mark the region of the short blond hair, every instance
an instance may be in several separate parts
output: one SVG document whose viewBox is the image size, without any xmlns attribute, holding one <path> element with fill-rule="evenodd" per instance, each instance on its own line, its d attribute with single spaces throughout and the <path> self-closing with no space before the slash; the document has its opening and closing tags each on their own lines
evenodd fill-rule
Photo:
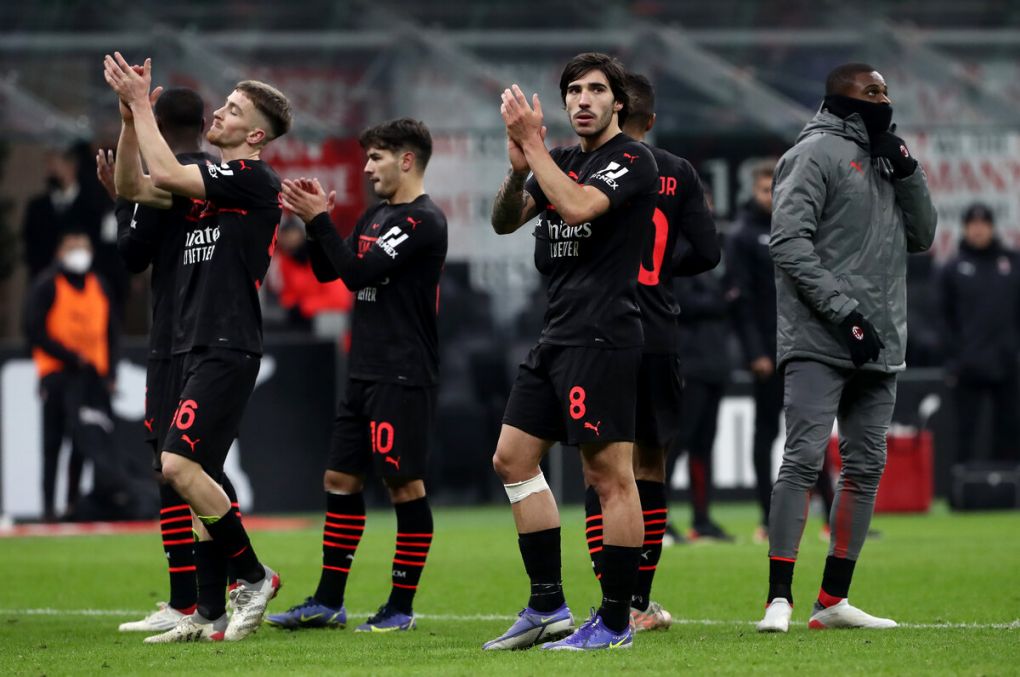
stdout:
<svg viewBox="0 0 1020 677">
<path fill-rule="evenodd" d="M 235 88 L 251 100 L 256 109 L 267 119 L 270 128 L 267 132 L 267 141 L 277 138 L 287 133 L 291 128 L 293 117 L 290 102 L 284 94 L 274 87 L 264 82 L 253 80 L 246 80 L 238 83 Z"/>
</svg>

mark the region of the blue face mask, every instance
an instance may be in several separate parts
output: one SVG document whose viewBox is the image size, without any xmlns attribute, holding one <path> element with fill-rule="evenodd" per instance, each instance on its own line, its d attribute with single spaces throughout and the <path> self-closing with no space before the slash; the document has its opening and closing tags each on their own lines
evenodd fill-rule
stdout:
<svg viewBox="0 0 1020 677">
<path fill-rule="evenodd" d="M 893 113 L 893 107 L 889 104 L 875 103 L 841 95 L 826 95 L 824 101 L 824 108 L 838 117 L 845 119 L 854 113 L 860 115 L 865 125 L 869 139 L 873 139 L 890 129 Z"/>
</svg>

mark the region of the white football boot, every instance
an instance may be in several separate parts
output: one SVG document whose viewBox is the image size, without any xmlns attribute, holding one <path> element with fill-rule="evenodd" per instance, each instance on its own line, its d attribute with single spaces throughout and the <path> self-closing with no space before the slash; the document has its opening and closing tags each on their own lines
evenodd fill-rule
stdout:
<svg viewBox="0 0 1020 677">
<path fill-rule="evenodd" d="M 762 633 L 769 632 L 787 632 L 789 628 L 790 620 L 792 613 L 792 606 L 787 599 L 777 597 L 767 606 L 764 618 L 757 625 L 757 631 Z"/>
<path fill-rule="evenodd" d="M 893 620 L 873 616 L 849 604 L 848 599 L 844 599 L 832 606 L 814 611 L 809 620 L 809 629 L 843 629 L 854 628 L 877 629 L 887 629 L 897 627 L 897 623 Z"/>
</svg>

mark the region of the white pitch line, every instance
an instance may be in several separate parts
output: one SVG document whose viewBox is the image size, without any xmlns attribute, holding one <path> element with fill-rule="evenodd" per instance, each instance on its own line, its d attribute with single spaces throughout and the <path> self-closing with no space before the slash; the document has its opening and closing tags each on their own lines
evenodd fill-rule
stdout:
<svg viewBox="0 0 1020 677">
<path fill-rule="evenodd" d="M 28 609 L 0 609 L 0 615 L 63 616 L 131 617 L 148 615 L 152 611 L 116 609 L 76 609 L 30 608 Z M 960 629 L 979 629 L 1020 630 L 1020 619 L 1007 623 L 900 623 L 899 627 L 910 629 L 931 629 L 935 630 Z M 517 616 L 498 614 L 479 614 L 467 615 L 445 614 L 416 614 L 416 618 L 424 620 L 463 622 L 484 621 L 505 621 L 514 620 Z M 732 626 L 736 627 L 753 625 L 754 621 L 707 619 L 692 619 L 674 618 L 673 623 L 677 625 L 702 626 Z M 367 616 L 374 612 L 349 612 L 350 616 Z"/>
</svg>

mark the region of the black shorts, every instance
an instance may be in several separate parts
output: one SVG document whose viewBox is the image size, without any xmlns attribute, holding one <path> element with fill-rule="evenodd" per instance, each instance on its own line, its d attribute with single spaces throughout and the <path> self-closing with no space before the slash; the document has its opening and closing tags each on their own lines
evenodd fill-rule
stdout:
<svg viewBox="0 0 1020 677">
<path fill-rule="evenodd" d="M 260 364 L 260 356 L 248 352 L 218 348 L 197 348 L 187 353 L 173 356 L 171 369 L 179 372 L 181 384 L 170 426 L 163 445 L 163 450 L 177 454 L 200 463 L 207 474 L 215 478 L 220 476 L 225 459 L 233 440 L 237 435 L 244 410 L 253 391 Z"/>
<path fill-rule="evenodd" d="M 181 386 L 179 372 L 174 372 L 172 358 L 150 358 L 147 362 L 143 425 L 144 429 L 144 440 L 152 447 L 154 454 L 153 468 L 157 470 L 161 467 L 159 460 L 161 443 L 166 438 L 178 401 Z"/>
<path fill-rule="evenodd" d="M 365 476 L 373 465 L 381 478 L 414 480 L 425 478 L 436 403 L 436 386 L 417 387 L 349 378 L 345 394 L 334 422 L 327 469 L 352 475 Z"/>
<path fill-rule="evenodd" d="M 680 358 L 674 354 L 655 354 L 647 353 L 642 355 L 638 378 L 638 387 L 636 401 L 636 429 L 635 440 L 638 444 L 659 448 L 667 448 L 679 432 L 681 417 L 681 402 L 683 386 L 683 378 Z"/>
<path fill-rule="evenodd" d="M 575 346 L 559 346 L 540 343 L 534 347 L 520 367 L 506 406 L 503 422 L 541 439 L 572 445 L 593 444 L 635 440 L 635 400 L 641 348 L 605 349 Z"/>
</svg>

